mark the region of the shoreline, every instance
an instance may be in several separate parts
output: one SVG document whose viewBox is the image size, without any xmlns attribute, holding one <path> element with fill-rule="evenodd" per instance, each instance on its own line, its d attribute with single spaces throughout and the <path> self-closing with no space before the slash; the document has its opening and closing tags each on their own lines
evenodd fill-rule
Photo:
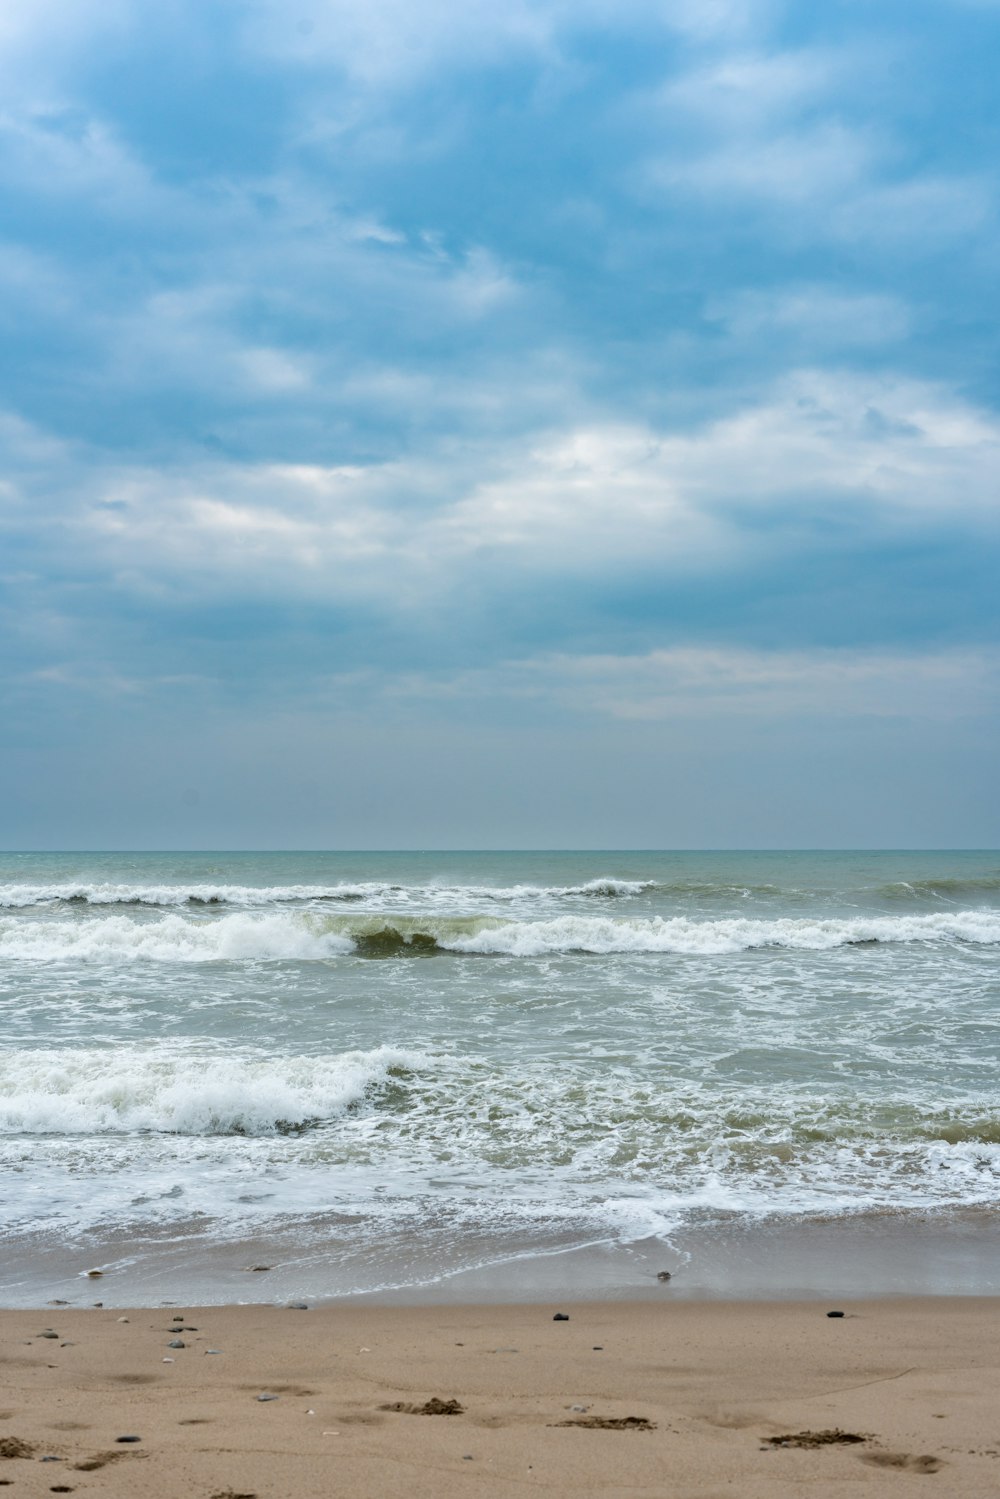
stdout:
<svg viewBox="0 0 1000 1499">
<path fill-rule="evenodd" d="M 0 1311 L 0 1454 L 0 1476 L 29 1496 L 53 1492 L 217 1499 L 319 1499 L 335 1491 L 364 1495 L 523 1495 L 527 1486 L 550 1493 L 673 1494 L 712 1499 L 724 1492 L 765 1499 L 817 1485 L 824 1495 L 898 1494 L 900 1482 L 921 1479 L 969 1497 L 995 1493 L 1000 1467 L 994 1393 L 1000 1368 L 1000 1297 L 953 1296 L 842 1301 L 605 1301 L 403 1307 L 343 1302 L 302 1309 L 262 1305 Z"/>
<path fill-rule="evenodd" d="M 215 1237 L 201 1225 L 180 1233 L 175 1226 L 156 1237 L 122 1233 L 54 1243 L 47 1231 L 7 1244 L 0 1280 L 0 1307 L 43 1308 L 54 1299 L 83 1307 L 98 1299 L 120 1308 L 177 1304 L 185 1293 L 198 1304 L 223 1306 L 304 1299 L 313 1304 L 419 1306 L 614 1301 L 771 1301 L 914 1296 L 1000 1296 L 1000 1263 L 996 1256 L 997 1210 L 983 1207 L 909 1211 L 690 1219 L 667 1234 L 624 1243 L 618 1240 L 504 1242 L 486 1235 L 456 1235 L 446 1243 L 415 1244 L 401 1234 L 365 1243 L 338 1233 L 338 1223 L 319 1217 L 236 1238 Z M 104 1272 L 91 1283 L 85 1273 L 94 1266 Z"/>
</svg>

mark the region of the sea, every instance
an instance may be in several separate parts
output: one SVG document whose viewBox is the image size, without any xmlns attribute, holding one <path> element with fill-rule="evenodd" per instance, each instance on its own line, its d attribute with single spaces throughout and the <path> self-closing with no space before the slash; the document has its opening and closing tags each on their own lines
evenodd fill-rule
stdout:
<svg viewBox="0 0 1000 1499">
<path fill-rule="evenodd" d="M 0 1303 L 134 1305 L 336 1299 L 564 1301 L 589 1297 L 750 1296 L 1000 1292 L 1000 854 L 993 852 L 601 852 L 12 853 L 0 855 Z"/>
</svg>

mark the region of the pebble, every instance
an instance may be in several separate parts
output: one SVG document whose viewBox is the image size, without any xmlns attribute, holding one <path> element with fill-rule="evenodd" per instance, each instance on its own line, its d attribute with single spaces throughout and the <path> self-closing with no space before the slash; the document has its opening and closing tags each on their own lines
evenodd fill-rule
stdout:
<svg viewBox="0 0 1000 1499">
<path fill-rule="evenodd" d="M 137 1435 L 121 1435 L 114 1440 L 118 1443 L 131 1444 L 139 1443 L 142 1439 Z"/>
<path fill-rule="evenodd" d="M 172 1349 L 183 1349 L 187 1346 L 182 1339 L 174 1339 L 169 1342 L 167 1346 Z"/>
<path fill-rule="evenodd" d="M 175 1359 L 168 1357 L 164 1357 L 162 1362 L 166 1364 L 171 1364 L 175 1363 Z"/>
<path fill-rule="evenodd" d="M 661 1282 L 668 1282 L 671 1280 L 672 1276 L 671 1272 L 662 1270 L 657 1273 L 657 1280 Z"/>
<path fill-rule="evenodd" d="M 130 1318 L 123 1316 L 116 1319 L 120 1323 L 129 1323 Z"/>
<path fill-rule="evenodd" d="M 287 1304 L 288 1309 L 303 1310 L 308 1310 L 309 1308 L 307 1303 L 297 1302 L 292 1302 Z"/>
<path fill-rule="evenodd" d="M 101 1270 L 96 1268 L 87 1271 L 86 1274 L 87 1278 L 101 1278 L 105 1273 Z"/>
<path fill-rule="evenodd" d="M 204 1351 L 206 1356 L 209 1355 L 217 1355 L 221 1354 L 222 1350 L 212 1349 L 208 1349 Z"/>
<path fill-rule="evenodd" d="M 592 1351 L 603 1351 L 603 1345 L 593 1345 Z"/>
<path fill-rule="evenodd" d="M 43 1463 L 58 1462 L 62 1460 L 56 1455 L 44 1455 L 38 1460 Z"/>
<path fill-rule="evenodd" d="M 560 1313 L 556 1313 L 552 1320 L 556 1322 L 568 1322 L 570 1319 L 567 1314 Z"/>
<path fill-rule="evenodd" d="M 826 1313 L 828 1318 L 843 1318 L 846 1314 L 840 1310 L 831 1310 Z"/>
<path fill-rule="evenodd" d="M 44 1339 L 55 1340 L 59 1340 L 59 1334 L 56 1332 L 51 1330 L 47 1330 L 37 1334 L 37 1336 Z"/>
<path fill-rule="evenodd" d="M 276 1400 L 280 1397 L 276 1395 L 268 1393 L 261 1393 L 256 1398 L 258 1402 L 268 1402 Z"/>
</svg>

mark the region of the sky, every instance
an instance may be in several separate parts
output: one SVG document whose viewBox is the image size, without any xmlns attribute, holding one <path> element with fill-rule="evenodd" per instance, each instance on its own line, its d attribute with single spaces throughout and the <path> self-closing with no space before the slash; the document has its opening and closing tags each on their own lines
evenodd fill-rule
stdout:
<svg viewBox="0 0 1000 1499">
<path fill-rule="evenodd" d="M 36 0 L 0 11 L 0 844 L 6 848 L 995 847 L 999 845 L 1000 257 L 1000 0 L 209 0 Z"/>
</svg>

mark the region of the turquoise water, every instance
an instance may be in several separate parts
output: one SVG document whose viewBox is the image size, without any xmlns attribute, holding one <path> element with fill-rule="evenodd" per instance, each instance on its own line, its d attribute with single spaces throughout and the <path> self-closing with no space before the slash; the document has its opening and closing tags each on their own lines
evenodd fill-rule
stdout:
<svg viewBox="0 0 1000 1499">
<path fill-rule="evenodd" d="M 806 1222 L 847 1215 L 989 1212 L 1000 1189 L 1000 855 L 993 853 L 605 853 L 0 854 L 0 1216 L 5 1268 L 0 1298 L 36 1300 L 96 1259 L 122 1289 L 149 1285 L 158 1265 L 186 1263 L 204 1298 L 232 1293 L 232 1273 L 246 1244 L 278 1254 L 296 1288 L 315 1296 L 426 1285 L 474 1267 L 604 1244 L 669 1253 L 693 1226 Z"/>
</svg>

